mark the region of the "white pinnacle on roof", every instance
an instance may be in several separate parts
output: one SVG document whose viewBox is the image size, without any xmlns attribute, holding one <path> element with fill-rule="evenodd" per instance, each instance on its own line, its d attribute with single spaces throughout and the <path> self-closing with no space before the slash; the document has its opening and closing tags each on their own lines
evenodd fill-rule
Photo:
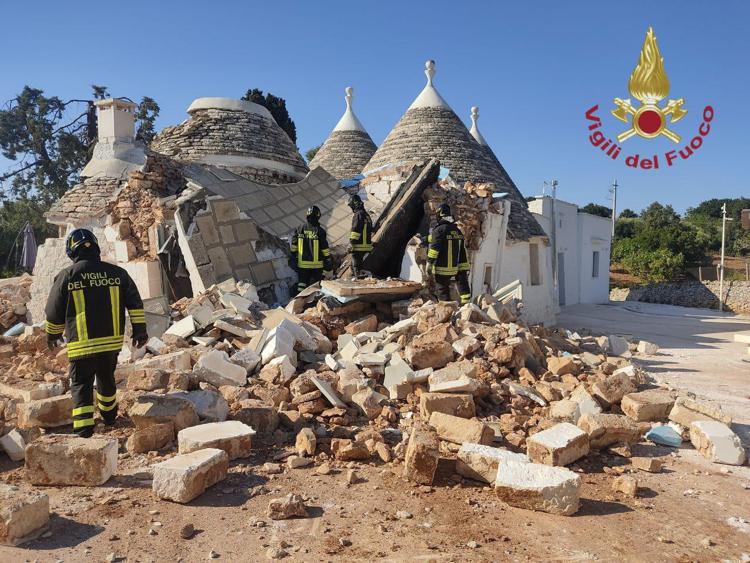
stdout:
<svg viewBox="0 0 750 563">
<path fill-rule="evenodd" d="M 343 115 L 333 130 L 334 131 L 359 131 L 366 132 L 365 128 L 355 115 L 352 109 L 353 88 L 348 86 L 345 90 L 346 109 Z"/>
<path fill-rule="evenodd" d="M 471 120 L 472 124 L 470 130 L 471 134 L 477 142 L 479 144 L 483 146 L 488 146 L 487 142 L 479 130 L 477 123 L 479 115 L 479 109 L 476 105 L 471 108 Z"/>
<path fill-rule="evenodd" d="M 433 78 L 435 74 L 435 62 L 429 59 L 425 64 L 425 74 L 427 77 L 427 83 L 422 91 L 408 108 L 409 109 L 431 107 L 437 107 L 451 109 L 448 103 L 442 97 L 433 85 Z"/>
</svg>

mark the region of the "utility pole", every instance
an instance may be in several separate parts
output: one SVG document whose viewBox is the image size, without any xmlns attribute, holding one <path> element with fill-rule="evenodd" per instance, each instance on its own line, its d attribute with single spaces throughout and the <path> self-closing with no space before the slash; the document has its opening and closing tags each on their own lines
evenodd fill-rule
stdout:
<svg viewBox="0 0 750 563">
<path fill-rule="evenodd" d="M 618 185 L 617 180 L 614 180 L 612 186 L 609 191 L 612 193 L 612 237 L 614 240 L 615 233 L 615 229 L 617 213 L 616 209 L 617 203 L 617 191 Z"/>
<path fill-rule="evenodd" d="M 720 270 L 720 281 L 719 304 L 719 311 L 723 311 L 723 295 L 724 277 L 725 245 L 725 240 L 726 222 L 734 220 L 731 218 L 727 218 L 726 213 L 726 202 L 722 206 L 722 240 L 721 245 Z"/>
<path fill-rule="evenodd" d="M 552 192 L 551 205 L 551 233 L 553 253 L 552 260 L 553 281 L 555 286 L 557 286 L 557 240 L 556 238 L 557 222 L 555 210 L 556 210 L 556 190 L 559 182 L 556 179 L 551 181 Z"/>
</svg>

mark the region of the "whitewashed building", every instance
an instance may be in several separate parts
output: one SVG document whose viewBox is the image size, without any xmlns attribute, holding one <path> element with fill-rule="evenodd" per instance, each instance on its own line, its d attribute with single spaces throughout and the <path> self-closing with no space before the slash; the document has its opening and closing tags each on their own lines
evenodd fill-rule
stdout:
<svg viewBox="0 0 750 563">
<path fill-rule="evenodd" d="M 544 196 L 529 202 L 529 208 L 550 237 L 554 252 L 556 248 L 557 291 L 555 296 L 559 307 L 581 303 L 607 303 L 609 299 L 609 271 L 611 247 L 611 220 L 580 211 L 577 205 L 557 199 L 554 203 L 554 217 L 555 225 L 554 234 L 552 226 L 553 206 L 552 198 Z"/>
</svg>

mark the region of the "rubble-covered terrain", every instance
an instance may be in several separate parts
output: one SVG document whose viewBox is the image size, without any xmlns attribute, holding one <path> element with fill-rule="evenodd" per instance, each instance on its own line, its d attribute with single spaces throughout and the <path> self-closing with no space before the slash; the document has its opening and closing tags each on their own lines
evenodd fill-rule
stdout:
<svg viewBox="0 0 750 563">
<path fill-rule="evenodd" d="M 656 387 L 632 360 L 659 352 L 654 344 L 613 335 L 597 336 L 523 324 L 517 304 L 485 293 L 463 307 L 451 302 L 436 302 L 419 292 L 407 296 L 382 292 L 378 300 L 338 298 L 310 288 L 284 308 L 270 309 L 260 302 L 254 286 L 229 279 L 194 298 L 173 303 L 171 326 L 141 349 L 124 349 L 116 372 L 120 418 L 112 429 L 98 424 L 94 440 L 71 437 L 66 351 L 49 349 L 41 327 L 27 327 L 22 335 L 0 341 L 0 444 L 8 456 L 0 498 L 0 544 L 35 546 L 49 536 L 51 498 L 55 536 L 75 528 L 88 508 L 102 507 L 108 523 L 141 514 L 140 529 L 108 533 L 108 544 L 95 549 L 115 558 L 128 556 L 129 535 L 158 540 L 165 522 L 158 513 L 181 514 L 171 527 L 181 523 L 155 560 L 193 549 L 167 547 L 168 542 L 200 542 L 194 529 L 211 526 L 193 515 L 203 507 L 222 507 L 221 520 L 239 518 L 234 512 L 252 506 L 241 518 L 250 519 L 267 558 L 401 558 L 400 548 L 365 545 L 355 536 L 328 532 L 357 515 L 345 505 L 368 506 L 361 518 L 379 518 L 377 537 L 425 519 L 448 527 L 451 510 L 460 518 L 495 518 L 509 510 L 521 521 L 543 513 L 561 528 L 576 528 L 565 516 L 606 515 L 606 502 L 591 495 L 647 506 L 664 466 L 675 466 L 675 448 L 692 444 L 706 460 L 726 469 L 746 463 L 745 452 L 727 414 L 715 403 L 672 389 Z M 524 557 L 524 550 L 503 533 L 511 524 L 486 524 L 482 532 L 462 520 L 476 535 L 463 559 Z M 326 528 L 305 531 L 315 545 L 288 540 L 282 527 L 262 536 L 269 523 L 323 516 Z M 437 559 L 456 548 L 433 538 L 425 549 Z M 193 560 L 222 556 L 222 545 L 217 545 Z M 438 499 L 446 514 L 433 514 L 427 498 Z M 337 483 L 308 491 L 327 478 Z M 288 528 L 289 538 L 299 536 L 300 528 Z M 100 537 L 81 541 L 87 546 L 103 541 Z M 405 530 L 398 545 L 411 542 Z M 188 502 L 187 513 L 173 512 Z"/>
</svg>

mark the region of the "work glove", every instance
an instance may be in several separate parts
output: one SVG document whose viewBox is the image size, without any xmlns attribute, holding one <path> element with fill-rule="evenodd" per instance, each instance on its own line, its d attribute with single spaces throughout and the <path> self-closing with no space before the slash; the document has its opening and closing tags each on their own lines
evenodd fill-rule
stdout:
<svg viewBox="0 0 750 563">
<path fill-rule="evenodd" d="M 47 334 L 47 343 L 49 350 L 53 350 L 63 345 L 63 340 L 62 335 L 54 334 Z"/>
<path fill-rule="evenodd" d="M 148 339 L 148 335 L 144 333 L 143 334 L 133 335 L 132 339 L 134 344 L 137 349 L 142 348 L 147 343 Z"/>
</svg>

